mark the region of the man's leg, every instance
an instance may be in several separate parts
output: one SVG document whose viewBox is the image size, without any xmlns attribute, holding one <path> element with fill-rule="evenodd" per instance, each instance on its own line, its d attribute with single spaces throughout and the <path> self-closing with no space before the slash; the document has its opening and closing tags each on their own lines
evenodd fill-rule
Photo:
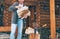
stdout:
<svg viewBox="0 0 60 39">
<path fill-rule="evenodd" d="M 11 24 L 11 28 L 10 39 L 15 39 L 15 33 L 17 25 L 18 24 Z"/>
<path fill-rule="evenodd" d="M 17 39 L 22 39 L 22 35 L 23 25 L 23 19 L 18 19 L 18 35 Z"/>
</svg>

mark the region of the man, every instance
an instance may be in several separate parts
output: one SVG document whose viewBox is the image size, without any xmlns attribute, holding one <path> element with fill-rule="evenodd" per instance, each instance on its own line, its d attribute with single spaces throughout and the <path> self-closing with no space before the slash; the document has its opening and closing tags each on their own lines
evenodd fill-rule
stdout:
<svg viewBox="0 0 60 39">
<path fill-rule="evenodd" d="M 47 24 L 45 24 L 41 26 L 38 30 L 40 34 L 40 39 L 49 39 L 50 32 L 48 26 L 47 28 Z"/>
<path fill-rule="evenodd" d="M 23 5 L 24 0 L 17 0 L 17 2 L 15 2 L 9 7 L 9 11 L 12 11 L 13 12 L 12 16 L 11 29 L 10 39 L 15 39 L 15 35 L 16 27 L 18 27 L 18 34 L 17 39 L 22 39 L 22 35 L 23 23 L 23 19 L 19 18 L 18 17 L 17 13 L 17 9 L 23 7 L 24 3 Z"/>
</svg>

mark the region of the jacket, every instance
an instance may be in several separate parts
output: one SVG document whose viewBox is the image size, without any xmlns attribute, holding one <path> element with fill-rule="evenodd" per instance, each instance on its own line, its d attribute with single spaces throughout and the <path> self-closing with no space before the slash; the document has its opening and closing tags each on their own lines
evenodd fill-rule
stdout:
<svg viewBox="0 0 60 39">
<path fill-rule="evenodd" d="M 17 24 L 18 18 L 17 11 L 18 10 L 14 7 L 19 5 L 19 3 L 18 2 L 14 2 L 9 8 L 10 9 L 8 10 L 13 12 L 12 15 L 11 23 Z"/>
</svg>

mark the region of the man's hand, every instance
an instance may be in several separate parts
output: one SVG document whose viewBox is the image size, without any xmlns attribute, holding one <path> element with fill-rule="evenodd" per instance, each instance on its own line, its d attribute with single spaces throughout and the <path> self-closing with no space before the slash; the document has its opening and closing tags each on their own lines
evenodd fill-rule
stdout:
<svg viewBox="0 0 60 39">
<path fill-rule="evenodd" d="M 22 8 L 19 6 L 15 6 L 15 8 Z"/>
</svg>

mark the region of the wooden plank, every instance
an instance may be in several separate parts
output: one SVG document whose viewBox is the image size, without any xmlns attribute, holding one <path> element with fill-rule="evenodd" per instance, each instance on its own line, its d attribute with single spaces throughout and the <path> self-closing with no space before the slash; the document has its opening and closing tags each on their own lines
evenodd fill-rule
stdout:
<svg viewBox="0 0 60 39">
<path fill-rule="evenodd" d="M 55 0 L 50 0 L 50 22 L 51 34 L 51 39 L 56 39 L 56 27 L 55 16 Z"/>
<path fill-rule="evenodd" d="M 9 26 L 3 26 L 5 27 L 0 27 L 0 32 L 7 32 L 11 31 L 11 27 Z"/>
</svg>

